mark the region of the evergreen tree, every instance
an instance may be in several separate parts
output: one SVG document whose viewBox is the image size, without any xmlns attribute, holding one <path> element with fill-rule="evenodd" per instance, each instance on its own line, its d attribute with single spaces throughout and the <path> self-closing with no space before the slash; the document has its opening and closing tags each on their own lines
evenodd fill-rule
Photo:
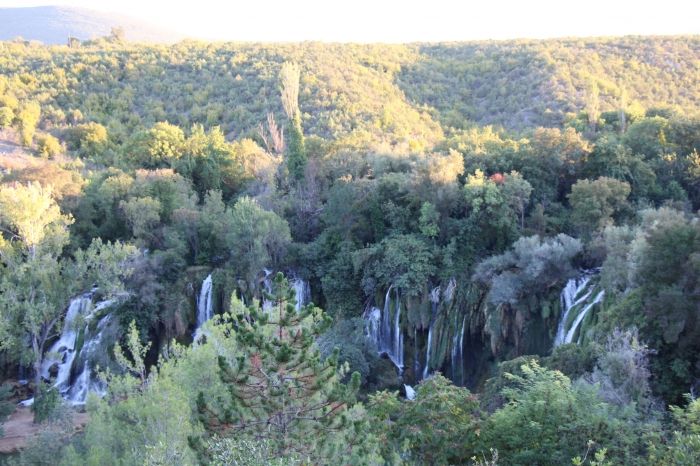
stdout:
<svg viewBox="0 0 700 466">
<path fill-rule="evenodd" d="M 201 421 L 208 430 L 222 437 L 253 438 L 269 441 L 279 458 L 295 453 L 324 464 L 341 453 L 335 440 L 358 423 L 350 420 L 346 411 L 360 385 L 360 373 L 354 372 L 348 385 L 338 382 L 338 348 L 325 361 L 314 344 L 315 338 L 327 331 L 332 323 L 332 318 L 312 303 L 296 311 L 295 290 L 289 286 L 283 274 L 279 273 L 274 280 L 272 294 L 264 292 L 265 299 L 273 303 L 269 311 L 262 311 L 256 304 L 234 317 L 234 321 L 238 327 L 234 333 L 238 348 L 236 357 L 219 356 L 220 377 L 230 393 L 231 402 L 220 409 L 223 400 L 207 400 L 201 392 L 197 401 Z M 233 296 L 231 306 L 232 313 L 241 310 L 241 303 Z M 345 451 L 353 447 L 353 440 L 342 446 Z M 193 446 L 200 451 L 203 447 L 193 438 Z"/>
<path fill-rule="evenodd" d="M 288 127 L 289 136 L 288 153 L 288 158 L 287 162 L 289 173 L 297 179 L 302 179 L 304 176 L 304 170 L 307 162 L 307 158 L 303 130 L 301 124 L 301 117 L 298 105 L 299 83 L 300 72 L 297 64 L 288 62 L 283 65 L 281 76 L 283 85 L 282 94 L 282 101 L 289 120 Z"/>
</svg>

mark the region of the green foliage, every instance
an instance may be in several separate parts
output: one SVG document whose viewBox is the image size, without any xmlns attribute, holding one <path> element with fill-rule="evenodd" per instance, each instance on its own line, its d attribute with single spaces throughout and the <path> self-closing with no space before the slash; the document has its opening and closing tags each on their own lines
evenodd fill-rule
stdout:
<svg viewBox="0 0 700 466">
<path fill-rule="evenodd" d="M 50 135 L 44 135 L 37 138 L 37 151 L 41 157 L 50 159 L 58 155 L 62 152 L 62 148 L 58 140 L 54 137 Z"/>
<path fill-rule="evenodd" d="M 581 180 L 572 187 L 572 193 L 568 196 L 572 209 L 572 222 L 587 233 L 601 229 L 612 223 L 614 214 L 622 209 L 630 192 L 630 184 L 610 178 L 601 177 L 594 181 Z"/>
<path fill-rule="evenodd" d="M 35 396 L 35 400 L 31 407 L 31 410 L 34 414 L 34 422 L 40 424 L 45 422 L 50 419 L 61 403 L 63 403 L 57 388 L 42 381 L 38 388 L 39 395 Z"/>
<path fill-rule="evenodd" d="M 389 442 L 393 442 L 398 450 L 405 449 L 405 458 L 412 464 L 459 464 L 465 459 L 470 457 L 479 442 L 480 423 L 477 417 L 478 401 L 464 388 L 456 387 L 439 373 L 421 382 L 417 389 L 414 400 L 405 402 L 395 407 L 380 396 L 371 397 L 372 403 L 380 405 L 372 408 L 380 412 L 389 408 L 398 409 L 393 414 L 396 420 L 388 425 L 383 432 Z"/>
<path fill-rule="evenodd" d="M 525 296 L 544 292 L 555 285 L 576 275 L 570 261 L 581 251 L 582 246 L 580 241 L 565 235 L 561 234 L 554 238 L 542 238 L 538 236 L 522 237 L 513 245 L 513 251 L 487 259 L 478 264 L 475 271 L 474 279 L 491 285 L 490 298 L 492 303 L 497 306 L 504 303 L 516 304 Z"/>
<path fill-rule="evenodd" d="M 268 313 L 263 313 L 255 304 L 239 314 L 241 303 L 232 298 L 231 311 L 238 327 L 235 336 L 239 349 L 239 354 L 219 357 L 220 376 L 230 395 L 230 404 L 218 409 L 200 393 L 197 402 L 200 419 L 207 429 L 225 437 L 244 436 L 267 439 L 276 455 L 282 457 L 294 452 L 320 461 L 352 450 L 354 444 L 334 444 L 334 433 L 352 429 L 353 421 L 347 416 L 347 409 L 360 385 L 360 374 L 355 372 L 347 386 L 339 383 L 337 375 L 339 353 L 337 348 L 330 357 L 323 359 L 314 345 L 314 339 L 327 331 L 333 320 L 311 303 L 297 312 L 294 307 L 295 293 L 281 272 L 274 279 L 272 294 L 264 293 L 273 305 Z"/>
<path fill-rule="evenodd" d="M 12 109 L 7 107 L 0 107 L 0 128 L 6 128 L 10 127 L 13 122 L 15 117 L 14 113 Z"/>
<path fill-rule="evenodd" d="M 598 399 L 596 387 L 580 384 L 572 385 L 569 379 L 557 371 L 549 371 L 534 362 L 521 366 L 523 376 L 507 375 L 515 386 L 503 388 L 503 395 L 511 401 L 496 412 L 485 422 L 482 434 L 484 445 L 497 448 L 503 465 L 534 464 L 546 465 L 567 463 L 585 449 L 589 439 L 594 438 L 603 445 L 616 461 L 625 462 L 630 447 L 636 440 L 636 434 L 623 418 L 618 420 L 611 415 L 608 405 Z"/>
<path fill-rule="evenodd" d="M 8 401 L 13 394 L 12 387 L 11 385 L 1 385 L 0 388 L 0 438 L 4 437 L 4 431 L 1 426 L 7 420 L 8 416 L 14 412 L 14 404 L 12 401 Z"/>
<path fill-rule="evenodd" d="M 150 129 L 138 132 L 132 137 L 130 142 L 124 147 L 124 153 L 125 159 L 135 167 L 144 168 L 158 168 L 171 167 L 182 156 L 185 139 L 183 131 L 179 128 L 166 122 L 161 123 L 157 123 Z"/>
</svg>

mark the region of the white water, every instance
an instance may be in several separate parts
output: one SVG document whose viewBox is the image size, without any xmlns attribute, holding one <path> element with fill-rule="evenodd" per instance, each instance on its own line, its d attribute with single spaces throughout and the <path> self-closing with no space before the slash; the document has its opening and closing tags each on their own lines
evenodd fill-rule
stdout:
<svg viewBox="0 0 700 466">
<path fill-rule="evenodd" d="M 457 368 L 459 368 L 463 371 L 464 360 L 463 359 L 463 346 L 464 330 L 466 323 L 466 313 L 463 318 L 462 326 L 459 332 L 456 331 L 453 341 L 453 345 L 451 354 L 452 360 L 453 383 L 457 384 L 456 378 Z M 464 378 L 462 375 L 462 379 Z"/>
<path fill-rule="evenodd" d="M 428 378 L 431 347 L 432 341 L 433 323 L 433 319 L 431 319 L 431 323 L 429 329 L 427 346 L 426 355 L 426 360 L 423 372 L 422 378 L 424 379 Z"/>
<path fill-rule="evenodd" d="M 409 385 L 404 384 L 404 385 L 406 392 L 406 398 L 409 400 L 414 400 L 415 398 L 416 393 L 414 389 Z"/>
<path fill-rule="evenodd" d="M 101 382 L 92 378 L 92 373 L 86 359 L 93 353 L 99 351 L 104 329 L 111 319 L 111 315 L 105 316 L 98 324 L 94 332 L 89 332 L 89 325 L 86 324 L 83 335 L 83 345 L 80 351 L 81 358 L 85 359 L 82 370 L 77 376 L 72 379 L 73 366 L 78 353 L 75 348 L 79 332 L 75 329 L 77 316 L 81 315 L 87 321 L 91 320 L 98 312 L 114 304 L 114 300 L 101 301 L 92 308 L 93 291 L 71 300 L 65 319 L 63 331 L 59 339 L 48 352 L 58 354 L 59 358 L 47 358 L 42 365 L 41 376 L 46 380 L 50 380 L 50 368 L 57 363 L 58 370 L 54 385 L 65 400 L 73 404 L 84 404 L 88 393 L 92 391 L 103 394 L 105 386 Z"/>
<path fill-rule="evenodd" d="M 403 335 L 400 328 L 400 315 L 401 309 L 400 296 L 398 290 L 396 292 L 396 298 L 397 304 L 395 314 L 392 322 L 390 307 L 390 295 L 393 285 L 387 290 L 383 310 L 373 306 L 366 309 L 364 317 L 367 322 L 366 327 L 366 336 L 376 344 L 377 348 L 378 354 L 386 354 L 389 358 L 399 370 L 400 376 L 403 372 L 404 368 L 404 342 Z"/>
<path fill-rule="evenodd" d="M 429 327 L 428 338 L 426 353 L 426 360 L 423 372 L 423 379 L 427 378 L 429 374 L 430 352 L 431 354 L 432 338 L 433 328 L 437 312 L 438 299 L 431 299 L 432 303 L 432 314 L 430 323 Z M 439 297 L 439 286 L 431 292 L 431 298 L 434 294 Z"/>
<path fill-rule="evenodd" d="M 295 289 L 296 293 L 296 302 L 295 309 L 298 313 L 304 305 L 305 307 L 310 301 L 310 287 L 308 282 L 300 278 L 294 278 L 290 280 L 290 286 Z"/>
<path fill-rule="evenodd" d="M 271 294 L 272 290 L 272 284 L 271 271 L 267 269 L 263 269 L 265 274 L 265 278 L 263 282 L 264 289 L 267 293 Z M 271 314 L 272 308 L 272 302 L 267 300 L 263 295 L 262 302 L 262 307 L 263 313 L 267 314 Z"/>
<path fill-rule="evenodd" d="M 45 359 L 42 365 L 41 376 L 46 380 L 50 380 L 50 369 L 53 365 L 58 363 L 58 370 L 54 386 L 57 387 L 61 394 L 65 394 L 70 388 L 70 378 L 73 362 L 76 356 L 75 347 L 79 333 L 75 327 L 75 321 L 78 315 L 85 313 L 90 307 L 92 303 L 92 292 L 83 295 L 72 300 L 70 304 L 64 320 L 64 326 L 59 340 L 54 343 L 48 353 L 53 353 L 53 357 L 49 357 Z"/>
<path fill-rule="evenodd" d="M 212 276 L 210 273 L 203 282 L 197 302 L 197 320 L 196 329 L 199 330 L 204 323 L 213 318 L 214 314 L 213 309 L 212 291 L 213 287 Z"/>
<path fill-rule="evenodd" d="M 565 326 L 569 315 L 572 309 L 576 306 L 588 299 L 593 290 L 593 285 L 588 286 L 591 278 L 591 273 L 586 271 L 580 277 L 569 280 L 560 295 L 560 299 L 562 312 L 558 327 L 557 333 L 554 342 L 554 346 L 558 346 L 565 343 L 567 333 Z M 576 301 L 576 297 L 581 294 L 586 289 L 585 294 Z"/>
<path fill-rule="evenodd" d="M 604 291 L 602 289 L 598 294 L 592 302 L 586 305 L 584 309 L 580 313 L 572 324 L 572 325 L 565 338 L 564 343 L 571 343 L 576 331 L 583 320 L 586 316 L 588 312 L 593 306 L 601 301 L 604 295 Z"/>
</svg>

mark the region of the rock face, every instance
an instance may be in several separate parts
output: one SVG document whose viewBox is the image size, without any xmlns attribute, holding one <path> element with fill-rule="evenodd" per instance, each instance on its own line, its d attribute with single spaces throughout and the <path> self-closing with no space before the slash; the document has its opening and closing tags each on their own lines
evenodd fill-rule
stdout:
<svg viewBox="0 0 700 466">
<path fill-rule="evenodd" d="M 164 29 L 128 16 L 112 13 L 107 13 L 79 8 L 63 6 L 41 6 L 39 7 L 9 8 L 0 8 L 0 40 L 7 41 L 19 36 L 26 40 L 37 40 L 49 45 L 60 44 L 66 44 L 69 34 L 73 37 L 83 40 L 106 36 L 110 35 L 111 27 L 123 27 L 126 41 L 157 43 L 172 43 L 184 39 L 185 35 Z"/>
</svg>

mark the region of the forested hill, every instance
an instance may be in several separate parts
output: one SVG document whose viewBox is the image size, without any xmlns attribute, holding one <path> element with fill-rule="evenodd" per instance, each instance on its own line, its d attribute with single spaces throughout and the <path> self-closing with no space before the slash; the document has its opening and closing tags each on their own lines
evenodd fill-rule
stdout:
<svg viewBox="0 0 700 466">
<path fill-rule="evenodd" d="M 171 43 L 184 39 L 185 35 L 158 27 L 129 16 L 113 13 L 107 13 L 86 9 L 67 6 L 40 6 L 38 7 L 8 8 L 0 8 L 0 40 L 11 40 L 19 36 L 26 40 L 40 41 L 46 44 L 66 44 L 69 35 L 84 40 L 108 35 L 112 27 L 123 27 L 126 40 L 137 42 L 160 43 Z"/>
<path fill-rule="evenodd" d="M 282 62 L 293 59 L 301 63 L 300 103 L 304 129 L 323 138 L 341 138 L 353 132 L 364 141 L 390 137 L 396 141 L 411 139 L 420 145 L 429 145 L 450 128 L 467 128 L 471 123 L 503 125 L 507 130 L 562 125 L 584 109 L 592 85 L 597 85 L 601 112 L 616 110 L 621 104 L 621 94 L 624 89 L 628 111 L 633 115 L 646 109 L 674 107 L 683 112 L 696 112 L 700 97 L 700 36 L 640 37 L 396 45 L 325 44 L 316 42 L 279 44 L 207 43 L 186 41 L 169 46 L 142 46 L 100 39 L 73 50 L 66 47 L 52 49 L 7 42 L 0 51 L 0 73 L 12 79 L 24 81 L 27 96 L 61 109 L 81 108 L 88 118 L 109 125 L 118 132 L 140 120 L 147 126 L 165 120 L 185 128 L 200 122 L 206 127 L 221 126 L 224 133 L 235 138 L 250 132 L 271 110 L 281 114 L 281 101 L 270 97 L 279 91 L 278 75 Z"/>
<path fill-rule="evenodd" d="M 183 41 L 170 45 L 134 44 L 115 31 L 106 37 L 49 46 L 19 39 L 0 43 L 0 425 L 18 401 L 33 397 L 34 423 L 44 426 L 19 454 L 18 465 L 154 464 L 359 465 L 700 465 L 700 262 L 700 37 L 640 37 L 433 44 L 216 43 Z M 74 436 L 73 409 L 62 401 L 84 405 L 90 418 L 81 435 Z"/>
</svg>

